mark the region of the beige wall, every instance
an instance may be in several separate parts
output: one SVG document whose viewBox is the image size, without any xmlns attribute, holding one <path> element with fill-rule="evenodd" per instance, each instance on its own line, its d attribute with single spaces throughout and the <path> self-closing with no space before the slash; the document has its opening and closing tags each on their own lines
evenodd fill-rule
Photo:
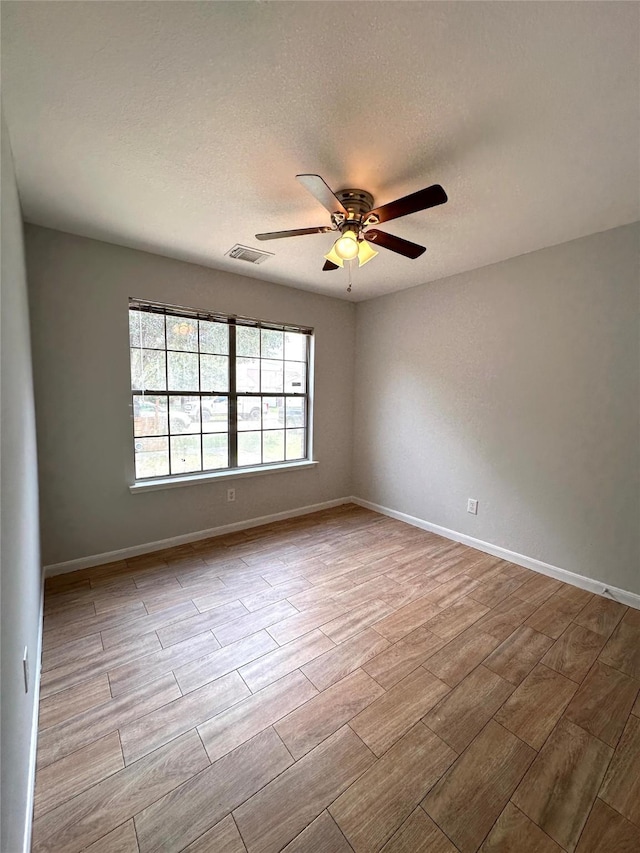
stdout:
<svg viewBox="0 0 640 853">
<path fill-rule="evenodd" d="M 354 470 L 354 494 L 372 502 L 629 591 L 640 593 L 640 524 L 639 227 L 636 223 L 358 305 Z M 465 512 L 468 497 L 479 499 L 478 516 Z"/>
<path fill-rule="evenodd" d="M 39 665 L 39 642 L 41 595 L 42 590 L 38 530 L 38 495 L 35 418 L 30 346 L 29 321 L 21 213 L 13 169 L 9 137 L 2 117 L 1 144 L 2 153 L 1 172 L 2 195 L 1 218 L 1 390 L 0 399 L 1 421 L 0 459 L 1 475 L 0 577 L 1 585 L 1 741 L 2 745 L 0 850 L 15 853 L 28 849 L 34 765 L 32 750 L 32 737 L 37 716 L 36 676 Z M 30 672 L 27 693 L 24 684 L 22 661 L 25 646 L 29 650 Z"/>
<path fill-rule="evenodd" d="M 351 488 L 352 411 L 355 307 L 350 303 L 33 226 L 26 226 L 27 252 L 31 302 L 41 484 L 41 519 L 43 562 L 47 565 L 155 541 L 347 496 Z M 129 296 L 185 306 L 315 327 L 315 428 L 314 457 L 320 463 L 315 468 L 131 495 L 128 486 L 133 480 L 127 308 Z M 226 503 L 227 486 L 236 487 L 236 503 Z"/>
</svg>

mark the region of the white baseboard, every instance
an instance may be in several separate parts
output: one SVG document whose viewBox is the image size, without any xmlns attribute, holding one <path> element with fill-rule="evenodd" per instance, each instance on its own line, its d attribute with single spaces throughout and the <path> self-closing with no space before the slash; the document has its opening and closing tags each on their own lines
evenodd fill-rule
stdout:
<svg viewBox="0 0 640 853">
<path fill-rule="evenodd" d="M 580 575 L 527 556 L 426 521 L 422 519 L 352 496 L 351 502 L 379 513 L 468 546 L 580 588 L 605 596 L 631 607 L 640 609 L 640 595 L 635 593 L 617 588 L 585 576 Z"/>
<path fill-rule="evenodd" d="M 44 577 L 50 577 L 129 558 L 147 553 L 218 536 L 274 522 L 308 514 L 352 502 L 352 498 L 344 497 L 303 507 L 199 531 L 103 553 L 45 566 Z"/>
<path fill-rule="evenodd" d="M 44 605 L 44 573 L 41 579 L 41 592 L 38 636 L 36 654 L 33 659 L 34 673 L 34 683 L 31 737 L 29 756 L 28 783 L 28 791 L 23 838 L 23 853 L 28 853 L 31 849 L 35 787 L 37 749 L 38 741 L 39 701 L 40 692 Z"/>
<path fill-rule="evenodd" d="M 350 502 L 492 555 L 572 585 L 613 599 L 640 610 L 640 595 L 608 585 L 601 581 L 577 574 L 530 557 L 407 514 L 365 500 L 355 496 L 351 496 L 246 520 L 130 547 L 50 565 L 44 567 L 44 576 L 48 577 L 75 571 L 217 536 L 315 512 L 345 504 Z"/>
</svg>

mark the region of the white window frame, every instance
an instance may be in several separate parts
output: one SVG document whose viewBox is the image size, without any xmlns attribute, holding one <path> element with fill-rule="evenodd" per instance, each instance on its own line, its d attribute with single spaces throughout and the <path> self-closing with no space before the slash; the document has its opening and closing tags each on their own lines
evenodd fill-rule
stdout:
<svg viewBox="0 0 640 853">
<path fill-rule="evenodd" d="M 313 391 L 313 363 L 314 347 L 313 328 L 218 313 L 130 298 L 129 310 L 165 315 L 165 335 L 164 348 L 156 347 L 157 351 L 165 353 L 165 388 L 152 388 L 134 389 L 131 377 L 131 410 L 133 465 L 135 473 L 136 444 L 142 437 L 135 437 L 134 414 L 134 399 L 147 396 L 161 396 L 166 398 L 170 410 L 170 397 L 195 397 L 212 399 L 221 395 L 219 391 L 168 389 L 167 354 L 172 351 L 167 347 L 166 318 L 213 321 L 229 326 L 229 389 L 221 393 L 228 398 L 227 432 L 212 433 L 200 431 L 182 435 L 199 435 L 201 439 L 201 463 L 203 463 L 203 436 L 219 434 L 228 436 L 228 467 L 169 474 L 154 477 L 136 478 L 129 488 L 131 492 L 145 491 L 184 486 L 220 480 L 311 468 L 317 464 L 312 457 Z M 294 460 L 238 466 L 238 436 L 244 432 L 237 427 L 238 401 L 250 397 L 265 397 L 304 400 L 305 457 Z M 305 392 L 285 392 L 266 391 L 238 391 L 236 372 L 236 329 L 246 327 L 302 334 L 306 337 Z M 171 431 L 169 413 L 167 413 L 167 433 L 148 437 L 167 439 L 169 467 L 171 472 L 171 437 L 178 434 Z M 260 427 L 261 445 L 265 429 L 261 419 Z M 130 354 L 139 348 L 130 344 Z M 200 354 L 198 350 L 199 377 L 200 373 Z M 283 352 L 283 369 L 285 361 Z"/>
</svg>

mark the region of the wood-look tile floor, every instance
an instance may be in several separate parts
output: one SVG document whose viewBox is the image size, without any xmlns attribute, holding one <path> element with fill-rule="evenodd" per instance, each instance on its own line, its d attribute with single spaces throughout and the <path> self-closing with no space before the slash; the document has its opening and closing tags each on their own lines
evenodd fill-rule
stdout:
<svg viewBox="0 0 640 853">
<path fill-rule="evenodd" d="M 333 853 L 379 851 L 386 853 L 639 853 L 640 845 L 640 612 L 356 506 L 348 506 L 50 579 L 46 585 L 41 695 L 33 841 L 33 851 L 111 853 Z"/>
</svg>

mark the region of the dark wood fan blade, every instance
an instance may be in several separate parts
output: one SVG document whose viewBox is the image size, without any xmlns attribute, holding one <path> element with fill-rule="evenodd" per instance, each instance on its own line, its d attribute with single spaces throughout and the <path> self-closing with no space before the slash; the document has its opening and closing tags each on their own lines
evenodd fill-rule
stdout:
<svg viewBox="0 0 640 853">
<path fill-rule="evenodd" d="M 364 235 L 365 239 L 377 246 L 382 247 L 410 258 L 415 259 L 420 256 L 426 251 L 425 247 L 376 229 L 369 229 Z"/>
<path fill-rule="evenodd" d="M 347 210 L 326 183 L 319 175 L 311 174 L 301 174 L 296 176 L 298 181 L 331 213 L 339 212 L 348 217 Z"/>
<path fill-rule="evenodd" d="M 339 268 L 338 265 L 337 265 L 332 262 L 326 259 L 325 263 L 322 268 L 323 271 L 334 270 Z"/>
<path fill-rule="evenodd" d="M 374 209 L 367 216 L 374 214 L 378 217 L 378 222 L 385 222 L 448 202 L 446 193 L 440 185 L 434 185 Z"/>
<path fill-rule="evenodd" d="M 319 227 L 309 228 L 263 233 L 255 235 L 256 239 L 263 241 L 311 234 L 324 233 L 334 230 L 328 226 L 321 226 Z"/>
</svg>

